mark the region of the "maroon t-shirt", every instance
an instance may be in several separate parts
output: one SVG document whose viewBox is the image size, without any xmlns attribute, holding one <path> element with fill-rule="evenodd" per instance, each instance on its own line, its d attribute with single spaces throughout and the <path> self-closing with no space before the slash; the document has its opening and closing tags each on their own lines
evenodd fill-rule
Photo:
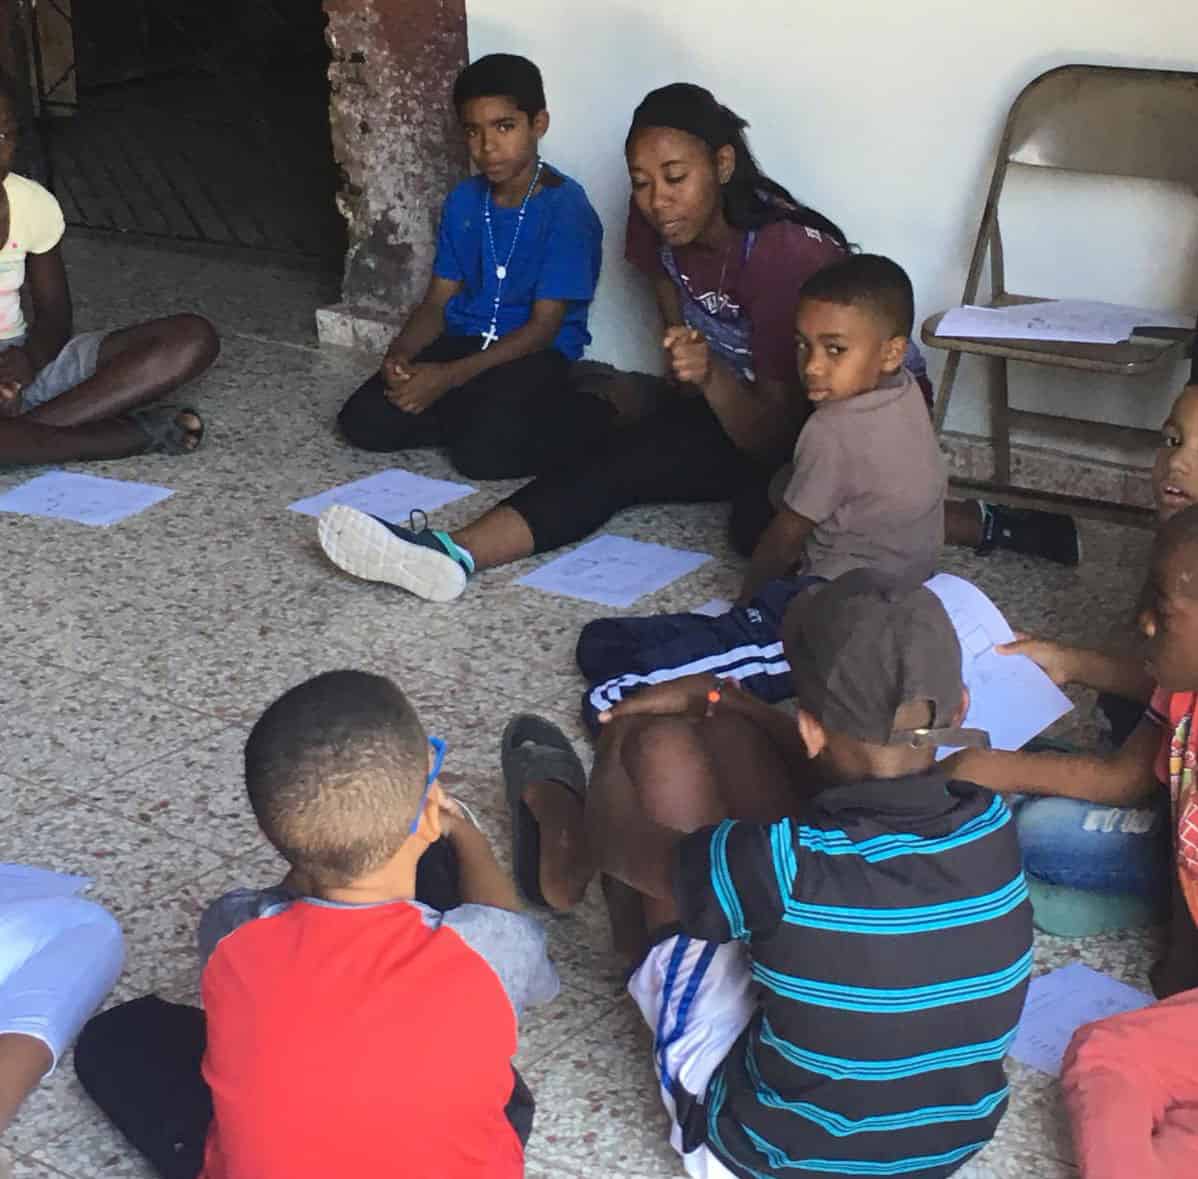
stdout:
<svg viewBox="0 0 1198 1179">
<path fill-rule="evenodd" d="M 675 262 L 692 296 L 712 306 L 719 302 L 721 318 L 748 318 L 754 369 L 757 376 L 793 384 L 798 378 L 794 337 L 798 295 L 807 278 L 844 255 L 844 249 L 832 238 L 791 221 L 778 221 L 761 228 L 746 260 L 740 243 L 725 252 L 693 244 L 674 249 Z M 659 237 L 634 204 L 630 202 L 624 257 L 651 278 L 667 272 L 661 263 Z"/>
</svg>

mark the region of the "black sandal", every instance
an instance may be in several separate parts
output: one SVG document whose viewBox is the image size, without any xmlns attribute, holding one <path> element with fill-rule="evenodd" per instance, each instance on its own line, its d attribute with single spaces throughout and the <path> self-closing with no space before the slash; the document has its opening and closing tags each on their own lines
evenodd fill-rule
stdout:
<svg viewBox="0 0 1198 1179">
<path fill-rule="evenodd" d="M 540 832 L 537 820 L 523 798 L 524 791 L 533 783 L 551 781 L 560 784 L 583 803 L 586 795 L 586 772 L 568 739 L 556 725 L 534 714 L 519 714 L 507 724 L 501 740 L 501 759 L 512 825 L 514 878 L 518 887 L 528 903 L 550 909 L 540 889 Z"/>
<path fill-rule="evenodd" d="M 125 417 L 141 431 L 147 442 L 144 454 L 187 455 L 200 448 L 205 432 L 203 421 L 197 411 L 189 407 L 160 404 L 149 407 L 130 411 Z M 198 429 L 185 427 L 178 420 L 187 414 L 201 424 Z"/>
</svg>

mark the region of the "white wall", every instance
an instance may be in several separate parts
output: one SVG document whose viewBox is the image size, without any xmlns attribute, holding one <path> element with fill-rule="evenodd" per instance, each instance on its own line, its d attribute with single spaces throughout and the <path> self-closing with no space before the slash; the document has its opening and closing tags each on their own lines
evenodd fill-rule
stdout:
<svg viewBox="0 0 1198 1179">
<path fill-rule="evenodd" d="M 1198 4 L 1193 0 L 709 0 L 467 0 L 471 57 L 494 51 L 524 52 L 543 69 L 552 122 L 544 155 L 584 184 L 606 227 L 605 270 L 592 317 L 593 355 L 629 367 L 657 367 L 656 322 L 643 285 L 621 259 L 628 190 L 622 148 L 632 109 L 648 89 L 679 79 L 704 84 L 751 122 L 750 140 L 766 171 L 842 225 L 851 240 L 901 261 L 914 279 L 921 316 L 958 302 L 1003 117 L 1011 101 L 1028 80 L 1059 64 L 1084 62 L 1198 70 Z M 1174 197 L 1161 218 L 1157 193 L 1105 191 L 1085 201 L 1086 217 L 1078 218 L 1078 193 L 1050 199 L 1032 185 L 1010 207 L 1012 228 L 1029 239 L 1010 261 L 1009 289 L 1127 300 L 1159 281 L 1172 290 L 1181 282 L 1198 305 L 1198 218 L 1182 233 Z M 1141 425 L 1158 425 L 1178 376 L 1162 383 L 1099 387 L 1091 381 L 1064 383 L 1075 412 Z M 980 362 L 965 360 L 949 427 L 985 434 Z M 1013 387 L 1016 401 L 1044 405 L 1043 372 L 1024 369 Z M 1054 207 L 1064 213 L 1068 233 L 1048 228 Z"/>
</svg>

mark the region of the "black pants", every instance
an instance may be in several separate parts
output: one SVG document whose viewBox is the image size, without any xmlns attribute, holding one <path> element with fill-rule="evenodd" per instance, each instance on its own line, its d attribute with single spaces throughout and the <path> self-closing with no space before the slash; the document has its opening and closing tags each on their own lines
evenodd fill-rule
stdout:
<svg viewBox="0 0 1198 1179">
<path fill-rule="evenodd" d="M 602 399 L 570 390 L 568 380 L 569 360 L 554 347 L 494 367 L 449 392 L 421 414 L 406 413 L 387 401 L 382 375 L 375 373 L 347 401 L 337 417 L 342 434 L 352 445 L 366 450 L 385 452 L 436 446 L 447 447 L 452 465 L 466 477 L 481 479 L 514 478 L 535 475 L 569 460 L 609 427 L 615 412 Z M 416 363 L 448 363 L 480 352 L 481 337 L 443 335 L 416 357 Z"/>
<path fill-rule="evenodd" d="M 79 1037 L 74 1054 L 75 1069 L 82 1086 L 108 1118 L 165 1179 L 195 1179 L 201 1169 L 206 1138 L 213 1113 L 212 1097 L 200 1070 L 206 1043 L 205 1012 L 148 995 L 113 1007 L 90 1020 Z M 449 909 L 461 904 L 457 858 L 447 840 L 440 840 L 421 857 L 417 878 L 417 898 L 434 908 Z M 513 1092 L 505 1112 L 523 1143 L 531 1132 L 535 1104 L 531 1093 L 513 1067 Z"/>
<path fill-rule="evenodd" d="M 526 520 L 539 553 L 579 540 L 598 529 L 619 510 L 643 503 L 735 501 L 746 495 L 746 519 L 738 522 L 741 532 L 757 525 L 764 489 L 775 468 L 750 458 L 736 447 L 702 398 L 680 398 L 671 393 L 661 408 L 638 423 L 606 432 L 580 461 L 553 470 L 524 486 L 505 502 Z"/>
</svg>

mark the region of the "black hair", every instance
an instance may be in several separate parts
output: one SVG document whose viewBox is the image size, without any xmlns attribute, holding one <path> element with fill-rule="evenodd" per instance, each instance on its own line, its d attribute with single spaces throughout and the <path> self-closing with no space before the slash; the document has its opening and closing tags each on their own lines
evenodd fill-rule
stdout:
<svg viewBox="0 0 1198 1179">
<path fill-rule="evenodd" d="M 245 747 L 245 779 L 250 802 L 263 833 L 287 861 L 325 885 L 342 885 L 383 866 L 405 841 L 424 792 L 428 767 L 428 743 L 416 712 L 397 685 L 384 677 L 345 669 L 322 674 L 286 692 L 268 708 L 253 727 Z"/>
<path fill-rule="evenodd" d="M 533 62 L 522 56 L 497 53 L 484 56 L 465 67 L 457 77 L 453 90 L 453 103 L 459 118 L 465 104 L 474 99 L 485 97 L 508 97 L 531 119 L 547 108 L 541 72 Z"/>
<path fill-rule="evenodd" d="M 848 242 L 842 230 L 823 214 L 802 204 L 785 188 L 762 172 L 744 136 L 748 122 L 720 103 L 709 90 L 691 83 L 674 83 L 650 92 L 635 111 L 626 143 L 627 148 L 639 130 L 649 127 L 668 127 L 688 133 L 704 141 L 713 152 L 726 145 L 733 148 L 736 157 L 732 175 L 723 187 L 723 213 L 729 224 L 740 229 L 757 229 L 774 222 L 786 220 L 817 230 L 848 249 Z"/>
<path fill-rule="evenodd" d="M 801 288 L 800 297 L 846 306 L 864 306 L 881 319 L 892 336 L 909 338 L 914 326 L 914 298 L 912 284 L 904 269 L 889 258 L 874 254 L 855 254 L 831 264 L 812 275 Z"/>
</svg>

